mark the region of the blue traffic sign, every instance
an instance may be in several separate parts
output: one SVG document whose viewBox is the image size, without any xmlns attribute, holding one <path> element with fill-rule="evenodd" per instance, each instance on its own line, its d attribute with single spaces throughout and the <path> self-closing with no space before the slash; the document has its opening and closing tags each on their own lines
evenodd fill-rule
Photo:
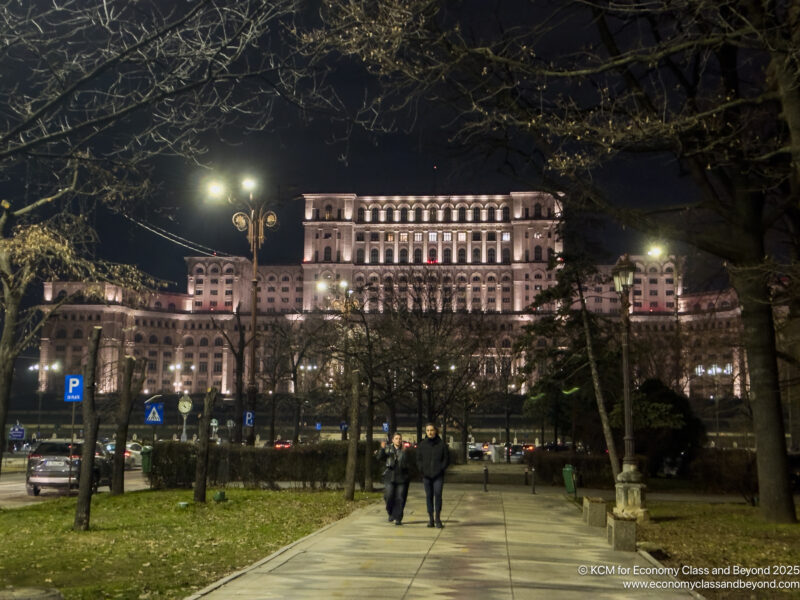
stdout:
<svg viewBox="0 0 800 600">
<path fill-rule="evenodd" d="M 10 427 L 9 434 L 9 440 L 25 440 L 25 429 L 19 425 L 15 425 Z"/>
<path fill-rule="evenodd" d="M 319 422 L 317 422 L 316 425 L 316 429 L 317 431 L 321 431 L 322 427 L 322 424 Z"/>
<path fill-rule="evenodd" d="M 64 402 L 81 402 L 83 399 L 84 384 L 83 375 L 67 375 L 65 378 Z"/>
<path fill-rule="evenodd" d="M 160 425 L 164 424 L 164 405 L 163 401 L 158 403 L 150 403 L 145 405 L 145 425 Z"/>
<path fill-rule="evenodd" d="M 382 425 L 382 428 L 384 432 L 388 432 L 389 430 L 389 426 L 388 422 L 384 422 Z"/>
<path fill-rule="evenodd" d="M 243 423 L 245 427 L 254 427 L 254 418 L 255 416 L 254 411 L 244 411 L 243 418 Z"/>
</svg>

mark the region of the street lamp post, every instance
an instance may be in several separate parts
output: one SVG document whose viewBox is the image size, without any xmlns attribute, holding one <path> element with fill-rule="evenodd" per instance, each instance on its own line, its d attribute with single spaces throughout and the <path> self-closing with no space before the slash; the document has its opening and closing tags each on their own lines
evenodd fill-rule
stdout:
<svg viewBox="0 0 800 600">
<path fill-rule="evenodd" d="M 626 254 L 620 258 L 612 270 L 615 289 L 619 295 L 621 316 L 622 375 L 623 380 L 624 438 L 624 453 L 622 469 L 617 478 L 616 489 L 616 513 L 635 516 L 639 520 L 645 520 L 649 517 L 645 507 L 645 485 L 640 482 L 642 478 L 635 460 L 632 409 L 630 387 L 629 352 L 630 310 L 630 292 L 636 267 Z"/>
<path fill-rule="evenodd" d="M 274 212 L 267 209 L 263 202 L 259 202 L 254 199 L 254 193 L 256 186 L 255 180 L 246 177 L 241 184 L 243 190 L 247 193 L 248 199 L 245 203 L 247 210 L 234 213 L 232 220 L 234 227 L 241 232 L 245 232 L 250 246 L 252 268 L 251 291 L 251 316 L 250 367 L 248 374 L 247 393 L 247 410 L 254 410 L 256 402 L 257 388 L 255 379 L 256 371 L 256 342 L 258 291 L 258 252 L 263 244 L 266 230 L 275 227 L 277 223 L 277 218 Z M 209 185 L 209 193 L 216 197 L 227 196 L 229 203 L 234 204 L 233 198 L 227 191 L 224 185 L 218 182 L 214 182 Z M 254 426 L 248 429 L 247 442 L 249 446 L 254 444 Z"/>
<path fill-rule="evenodd" d="M 40 367 L 39 363 L 27 367 L 31 371 L 39 372 L 40 368 L 45 372 L 44 376 L 39 376 L 39 384 L 37 387 L 37 417 L 36 438 L 39 439 L 41 434 L 40 430 L 41 425 L 42 402 L 46 384 L 41 378 L 47 379 L 47 376 L 50 371 L 59 372 L 61 367 L 59 362 L 55 362 L 51 364 L 45 364 Z"/>
</svg>

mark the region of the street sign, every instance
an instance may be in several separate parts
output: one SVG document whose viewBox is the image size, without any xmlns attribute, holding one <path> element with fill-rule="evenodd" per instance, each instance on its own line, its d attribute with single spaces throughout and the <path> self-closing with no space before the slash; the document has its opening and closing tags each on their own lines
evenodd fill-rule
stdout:
<svg viewBox="0 0 800 600">
<path fill-rule="evenodd" d="M 212 418 L 210 422 L 210 426 L 213 428 L 217 428 L 219 425 L 219 423 L 217 419 L 216 418 Z"/>
<path fill-rule="evenodd" d="M 245 427 L 254 427 L 254 411 L 244 411 L 243 418 L 243 422 Z"/>
<path fill-rule="evenodd" d="M 317 431 L 321 431 L 322 427 L 322 424 L 319 422 L 317 422 L 316 425 L 316 429 Z"/>
<path fill-rule="evenodd" d="M 9 440 L 25 440 L 25 429 L 17 424 L 18 425 L 11 426 L 9 432 Z"/>
<path fill-rule="evenodd" d="M 382 426 L 384 432 L 388 432 L 389 430 L 389 426 L 388 422 L 384 422 Z"/>
<path fill-rule="evenodd" d="M 159 402 L 157 403 L 151 403 L 145 406 L 145 425 L 160 425 L 164 424 L 164 402 Z"/>
<path fill-rule="evenodd" d="M 232 429 L 235 425 L 235 423 L 232 419 L 228 419 L 226 423 L 228 429 Z"/>
<path fill-rule="evenodd" d="M 64 402 L 81 402 L 83 399 L 83 375 L 67 375 L 65 378 Z"/>
</svg>

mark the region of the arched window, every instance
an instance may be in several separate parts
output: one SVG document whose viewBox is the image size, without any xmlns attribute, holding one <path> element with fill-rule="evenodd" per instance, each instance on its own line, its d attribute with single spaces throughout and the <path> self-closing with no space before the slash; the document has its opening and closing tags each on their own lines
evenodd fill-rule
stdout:
<svg viewBox="0 0 800 600">
<path fill-rule="evenodd" d="M 196 275 L 200 275 L 204 274 L 204 270 L 203 267 L 199 266 L 195 268 L 195 273 Z"/>
<path fill-rule="evenodd" d="M 495 248 L 488 248 L 487 251 L 487 262 L 490 263 L 495 263 L 496 261 L 496 252 Z"/>
<path fill-rule="evenodd" d="M 444 210 L 444 221 L 447 222 L 451 222 L 452 220 L 452 211 L 450 207 L 446 207 Z"/>
<path fill-rule="evenodd" d="M 329 220 L 332 219 L 332 214 L 333 208 L 331 204 L 325 206 L 324 216 L 325 220 Z"/>
<path fill-rule="evenodd" d="M 219 337 L 216 337 L 214 341 L 214 346 L 217 347 L 221 347 L 224 345 L 224 341 L 223 338 Z"/>
<path fill-rule="evenodd" d="M 370 263 L 374 264 L 379 262 L 379 252 L 377 248 L 373 248 L 370 252 Z"/>
<path fill-rule="evenodd" d="M 443 251 L 443 262 L 447 264 L 453 263 L 452 262 L 452 249 L 450 248 L 445 248 Z"/>
<path fill-rule="evenodd" d="M 392 264 L 394 261 L 393 249 L 388 247 L 385 251 L 384 262 L 388 264 Z"/>
<path fill-rule="evenodd" d="M 428 262 L 431 263 L 436 263 L 437 261 L 437 250 L 435 247 L 431 247 L 428 251 Z"/>
<path fill-rule="evenodd" d="M 363 248 L 359 248 L 356 252 L 356 261 L 354 261 L 358 264 L 362 264 L 364 263 L 365 253 Z"/>
<path fill-rule="evenodd" d="M 204 337 L 202 337 L 199 341 L 199 346 L 207 346 L 209 345 L 209 341 L 208 338 Z"/>
<path fill-rule="evenodd" d="M 501 347 L 507 349 L 507 348 L 511 348 L 511 343 L 510 339 L 506 338 L 504 338 L 501 342 Z"/>
<path fill-rule="evenodd" d="M 534 206 L 534 218 L 541 218 L 542 216 L 542 207 L 540 203 L 536 203 Z"/>
<path fill-rule="evenodd" d="M 400 264 L 407 264 L 408 262 L 408 249 L 406 248 L 401 248 L 399 254 L 399 260 Z"/>
<path fill-rule="evenodd" d="M 400 209 L 400 221 L 404 223 L 408 222 L 408 208 L 404 207 Z"/>
<path fill-rule="evenodd" d="M 332 251 L 331 247 L 327 246 L 326 246 L 323 251 L 323 261 L 326 262 L 331 262 L 332 258 Z"/>
<path fill-rule="evenodd" d="M 458 249 L 458 252 L 457 257 L 458 263 L 462 264 L 466 263 L 466 249 L 462 247 Z"/>
<path fill-rule="evenodd" d="M 542 247 L 537 245 L 534 249 L 534 261 L 541 261 L 542 259 Z"/>
<path fill-rule="evenodd" d="M 75 339 L 79 339 L 83 338 L 83 331 L 80 329 L 75 329 L 73 333 L 72 338 Z"/>
<path fill-rule="evenodd" d="M 417 248 L 415 249 L 414 250 L 414 263 L 418 264 L 422 263 L 422 250 L 421 248 Z"/>
<path fill-rule="evenodd" d="M 459 207 L 458 212 L 458 219 L 461 223 L 466 221 L 466 207 L 461 206 L 463 207 Z"/>
<path fill-rule="evenodd" d="M 160 301 L 156 301 L 154 304 L 154 307 L 157 308 L 162 308 L 162 303 Z"/>
<path fill-rule="evenodd" d="M 153 335 L 152 334 L 149 338 L 148 342 L 151 344 L 156 344 L 158 343 L 158 339 L 157 336 Z"/>
<path fill-rule="evenodd" d="M 192 346 L 194 345 L 194 341 L 193 338 L 189 337 L 186 337 L 183 342 L 183 345 L 186 346 Z"/>
<path fill-rule="evenodd" d="M 417 222 L 422 222 L 423 220 L 423 212 L 421 207 L 417 207 L 414 211 L 414 221 Z"/>
<path fill-rule="evenodd" d="M 360 222 L 364 222 L 365 218 L 365 210 L 363 207 L 359 207 L 357 211 L 357 221 Z"/>
<path fill-rule="evenodd" d="M 428 220 L 429 222 L 433 222 L 437 221 L 437 211 L 435 208 L 431 208 L 430 210 L 429 208 Z"/>
<path fill-rule="evenodd" d="M 477 248 L 473 248 L 472 253 L 472 262 L 475 263 L 480 263 L 481 261 L 481 252 L 480 248 L 475 247 Z"/>
<path fill-rule="evenodd" d="M 138 344 L 142 342 L 144 338 L 143 337 L 141 334 L 137 333 L 134 337 L 134 343 L 136 343 Z"/>
<path fill-rule="evenodd" d="M 371 211 L 371 221 L 376 223 L 379 219 L 379 209 L 374 207 Z"/>
<path fill-rule="evenodd" d="M 502 251 L 502 262 L 505 264 L 510 264 L 511 260 L 510 248 L 503 248 Z"/>
<path fill-rule="evenodd" d="M 170 345 L 174 342 L 172 342 L 172 338 L 169 336 L 165 336 L 163 342 L 166 345 Z"/>
<path fill-rule="evenodd" d="M 502 217 L 503 221 L 510 221 L 510 210 L 508 206 L 504 206 L 502 209 Z"/>
<path fill-rule="evenodd" d="M 480 221 L 480 214 L 481 212 L 479 207 L 474 207 L 473 210 L 473 221 L 476 222 Z"/>
<path fill-rule="evenodd" d="M 493 223 L 496 219 L 496 211 L 494 207 L 489 207 L 487 213 L 487 220 Z"/>
<path fill-rule="evenodd" d="M 393 208 L 389 207 L 386 210 L 386 221 L 389 222 L 394 222 L 394 213 Z"/>
</svg>

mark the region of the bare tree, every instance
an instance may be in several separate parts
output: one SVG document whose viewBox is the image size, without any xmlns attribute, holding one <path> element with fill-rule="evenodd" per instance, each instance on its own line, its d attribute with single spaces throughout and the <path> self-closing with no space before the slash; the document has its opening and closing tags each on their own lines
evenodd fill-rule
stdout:
<svg viewBox="0 0 800 600">
<path fill-rule="evenodd" d="M 87 362 L 84 373 L 84 395 L 82 403 L 84 434 L 81 458 L 79 481 L 79 488 L 73 529 L 77 531 L 84 531 L 90 528 L 91 497 L 98 484 L 95 476 L 94 463 L 99 422 L 95 401 L 95 388 L 97 365 L 97 357 L 102 329 L 101 327 L 93 327 L 90 337 Z"/>
<path fill-rule="evenodd" d="M 629 3 L 574 0 L 564 3 L 481 3 L 480 8 L 431 0 L 385 3 L 366 0 L 327 1 L 322 15 L 326 25 L 301 37 L 310 56 L 325 61 L 331 52 L 352 58 L 384 83 L 375 101 L 364 103 L 364 123 L 384 126 L 398 118 L 390 109 L 399 107 L 424 120 L 432 111 L 418 109 L 432 99 L 437 122 L 446 123 L 450 140 L 491 152 L 499 150 L 506 165 L 527 171 L 554 192 L 565 192 L 564 203 L 603 211 L 627 225 L 675 240 L 682 240 L 724 260 L 741 303 L 756 435 L 760 504 L 764 517 L 773 522 L 796 521 L 788 475 L 770 287 L 776 271 L 795 270 L 800 213 L 800 70 L 800 13 L 795 2 L 742 2 L 735 0 Z M 694 189 L 654 208 L 635 207 L 596 176 L 615 164 L 653 169 L 653 158 L 693 183 Z M 788 251 L 776 254 L 783 240 Z"/>
<path fill-rule="evenodd" d="M 147 362 L 143 359 L 137 360 L 130 356 L 126 356 L 123 360 L 123 373 L 121 390 L 117 408 L 115 446 L 113 459 L 111 494 L 116 495 L 124 493 L 124 478 L 126 445 L 129 422 L 134 402 L 141 391 Z"/>
</svg>

